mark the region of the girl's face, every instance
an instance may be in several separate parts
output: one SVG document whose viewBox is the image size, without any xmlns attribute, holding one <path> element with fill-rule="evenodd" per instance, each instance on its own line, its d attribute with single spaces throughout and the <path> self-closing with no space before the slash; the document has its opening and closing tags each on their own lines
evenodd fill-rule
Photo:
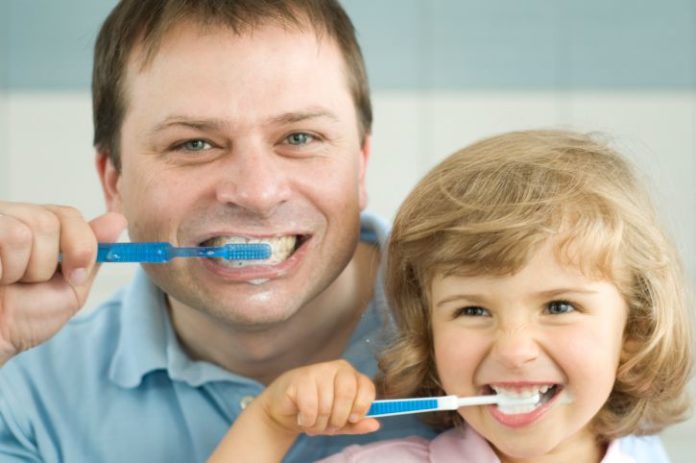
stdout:
<svg viewBox="0 0 696 463">
<path fill-rule="evenodd" d="M 599 461 L 602 449 L 598 448 L 588 424 L 603 406 L 613 387 L 622 347 L 622 340 L 627 314 L 627 305 L 616 287 L 609 281 L 588 279 L 576 268 L 561 265 L 554 255 L 552 243 L 548 241 L 517 274 L 502 276 L 485 275 L 471 276 L 436 275 L 431 288 L 431 304 L 435 356 L 442 387 L 449 394 L 464 396 L 487 394 L 526 395 L 540 393 L 540 402 L 535 405 L 506 409 L 494 405 L 462 408 L 458 411 L 468 424 L 491 443 L 502 461 L 532 459 L 539 462 L 544 456 L 554 461 Z"/>
</svg>

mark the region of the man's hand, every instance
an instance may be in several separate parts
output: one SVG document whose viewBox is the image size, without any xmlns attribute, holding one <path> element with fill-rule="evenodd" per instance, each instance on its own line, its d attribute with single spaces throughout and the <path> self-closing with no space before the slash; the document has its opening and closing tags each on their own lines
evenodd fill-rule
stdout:
<svg viewBox="0 0 696 463">
<path fill-rule="evenodd" d="M 96 260 L 97 242 L 110 242 L 116 240 L 126 224 L 125 218 L 119 214 L 107 213 L 89 222 L 85 221 L 77 210 L 69 207 L 48 205 L 44 206 L 0 201 L 0 366 L 16 354 L 35 346 L 50 338 L 68 321 L 85 302 L 97 270 Z M 62 252 L 62 263 L 58 266 L 58 257 Z"/>
</svg>

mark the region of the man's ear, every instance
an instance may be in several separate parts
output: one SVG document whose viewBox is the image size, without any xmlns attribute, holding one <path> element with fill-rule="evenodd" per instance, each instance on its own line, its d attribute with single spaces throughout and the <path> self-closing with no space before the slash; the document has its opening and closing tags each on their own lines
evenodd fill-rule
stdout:
<svg viewBox="0 0 696 463">
<path fill-rule="evenodd" d="M 359 168 L 359 179 L 358 177 L 359 185 L 359 204 L 360 210 L 364 210 L 367 206 L 368 198 L 366 179 L 366 174 L 367 166 L 371 152 L 371 134 L 366 134 L 360 151 Z"/>
<path fill-rule="evenodd" d="M 108 153 L 102 150 L 98 150 L 96 154 L 95 163 L 100 180 L 107 208 L 108 211 L 122 213 L 120 190 L 120 182 L 121 174 L 114 164 Z"/>
</svg>

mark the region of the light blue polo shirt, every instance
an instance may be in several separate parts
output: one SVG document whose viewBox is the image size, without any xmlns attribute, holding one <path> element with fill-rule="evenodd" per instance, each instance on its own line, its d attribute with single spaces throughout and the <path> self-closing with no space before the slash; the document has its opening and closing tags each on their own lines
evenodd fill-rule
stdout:
<svg viewBox="0 0 696 463">
<path fill-rule="evenodd" d="M 205 461 L 246 403 L 261 392 L 263 385 L 251 379 L 236 375 L 207 362 L 191 360 L 180 347 L 170 321 L 163 293 L 152 284 L 144 271 L 139 268 L 130 286 L 120 291 L 94 311 L 74 319 L 49 341 L 14 358 L 0 369 L 0 462 L 73 462 L 104 463 L 147 462 L 188 463 Z M 347 445 L 412 435 L 432 437 L 433 433 L 413 416 L 384 418 L 380 432 L 362 436 L 301 436 L 286 458 L 287 462 L 307 463 L 338 451 Z M 375 356 L 382 348 L 387 315 L 381 281 L 378 277 L 374 291 L 375 297 L 364 314 L 343 357 L 369 376 L 376 372 Z M 640 463 L 667 461 L 658 438 L 621 438 L 623 447 Z M 387 227 L 377 217 L 363 213 L 360 238 L 380 246 L 385 242 Z"/>
<path fill-rule="evenodd" d="M 49 341 L 16 357 L 0 369 L 0 462 L 81 462 L 100 463 L 149 462 L 188 463 L 205 461 L 242 409 L 243 404 L 260 393 L 264 386 L 254 380 L 233 374 L 211 363 L 191 360 L 182 349 L 172 328 L 163 293 L 153 285 L 143 270 L 139 268 L 132 283 L 92 312 L 74 319 Z M 351 437 L 301 436 L 285 460 L 305 463 L 336 452 L 346 445 L 415 434 L 429 436 L 433 433 L 412 417 L 400 418 L 383 419 L 383 430 L 372 435 Z M 375 356 L 382 346 L 385 306 L 381 281 L 376 281 L 375 297 L 364 314 L 343 356 L 357 368 L 368 375 L 376 373 Z M 387 228 L 376 216 L 363 214 L 361 239 L 380 245 L 385 240 Z"/>
</svg>

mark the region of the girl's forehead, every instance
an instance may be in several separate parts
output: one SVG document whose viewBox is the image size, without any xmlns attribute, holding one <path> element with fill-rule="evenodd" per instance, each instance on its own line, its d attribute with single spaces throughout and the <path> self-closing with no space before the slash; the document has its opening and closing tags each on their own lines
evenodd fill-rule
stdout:
<svg viewBox="0 0 696 463">
<path fill-rule="evenodd" d="M 548 236 L 526 249 L 509 249 L 509 254 L 489 255 L 479 260 L 464 253 L 459 258 L 455 255 L 443 262 L 435 262 L 425 274 L 430 287 L 434 279 L 452 276 L 482 279 L 497 279 L 510 277 L 518 274 L 531 266 L 555 267 L 567 274 L 591 280 L 612 280 L 616 270 L 617 253 L 610 244 L 589 243 L 580 236 L 566 235 Z"/>
</svg>

